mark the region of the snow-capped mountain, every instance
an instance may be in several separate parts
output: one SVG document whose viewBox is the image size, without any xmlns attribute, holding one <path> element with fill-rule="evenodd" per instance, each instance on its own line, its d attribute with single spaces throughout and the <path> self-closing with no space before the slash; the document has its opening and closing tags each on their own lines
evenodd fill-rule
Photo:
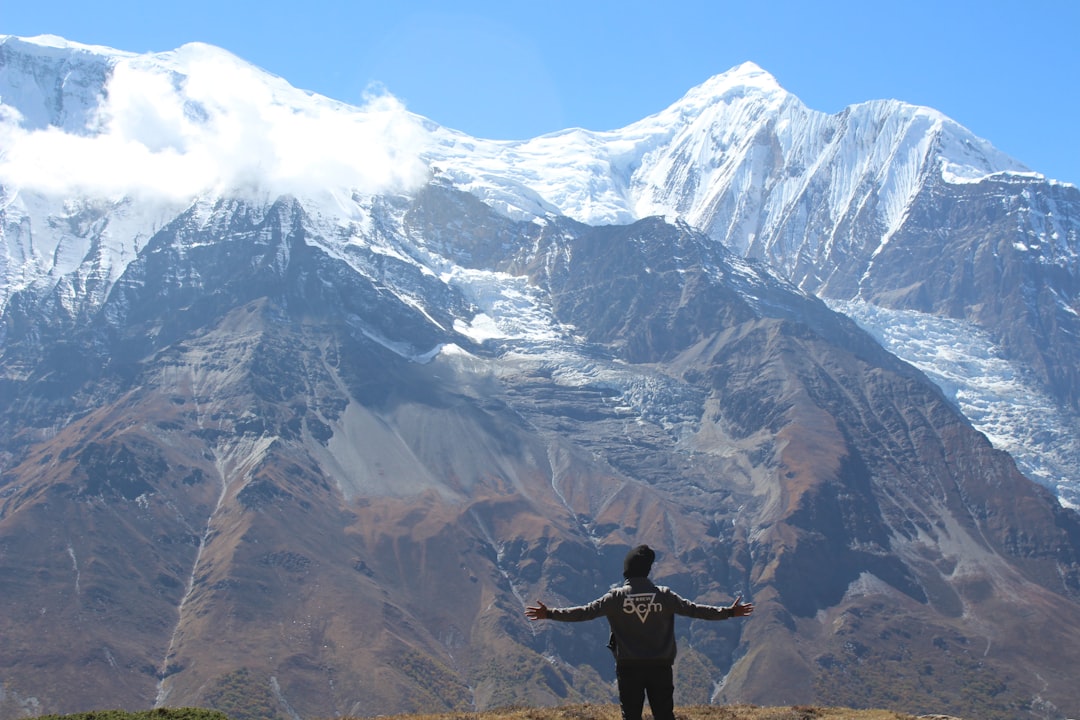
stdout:
<svg viewBox="0 0 1080 720">
<path fill-rule="evenodd" d="M 515 217 L 534 217 L 555 207 L 558 212 L 587 223 L 627 222 L 652 215 L 680 218 L 738 252 L 762 260 L 796 284 L 846 308 L 876 336 L 898 338 L 890 310 L 911 312 L 919 318 L 899 325 L 914 331 L 888 347 L 938 379 L 976 425 L 1017 458 L 1030 474 L 1070 504 L 1080 503 L 1080 396 L 1076 375 L 1080 327 L 1080 194 L 1075 187 L 1047 180 L 934 110 L 893 101 L 868 102 L 832 116 L 810 110 L 761 69 L 748 63 L 700 85 L 670 108 L 626 128 L 608 133 L 569 131 L 456 158 L 434 153 L 438 167 L 452 167 L 453 182 Z M 1001 394 L 984 403 L 986 386 L 987 356 L 1008 367 L 1002 371 L 1024 384 L 996 385 Z M 1012 277 L 1035 274 L 1012 308 L 1000 307 Z M 932 358 L 944 341 L 967 373 L 935 368 Z M 936 284 L 924 272 L 945 257 L 953 275 Z M 976 268 L 980 245 L 996 258 L 994 270 Z M 1050 295 L 1044 308 L 1028 307 L 1032 295 Z M 1023 418 L 1041 418 L 1037 433 Z"/>
<path fill-rule="evenodd" d="M 681 701 L 862 704 L 990 718 L 1073 715 L 1080 699 L 1068 669 L 1080 661 L 1080 518 L 1027 476 L 1076 502 L 1077 188 L 1043 179 L 934 111 L 892 101 L 861 104 L 834 116 L 811 111 L 752 63 L 714 77 L 656 115 L 609 133 L 576 129 L 518 142 L 475 139 L 408 112 L 388 96 L 357 108 L 299 90 L 219 49 L 199 44 L 143 56 L 51 38 L 0 38 L 0 54 L 0 576 L 6 578 L 0 624 L 0 717 L 121 705 L 206 704 L 238 717 L 319 717 L 612 699 L 604 628 L 537 628 L 521 620 L 522 603 L 539 595 L 576 604 L 605 589 L 627 546 L 646 541 L 660 549 L 657 576 L 710 603 L 743 594 L 760 608 L 751 621 L 685 627 L 679 666 Z"/>
<path fill-rule="evenodd" d="M 808 108 L 750 62 L 704 82 L 671 107 L 618 131 L 598 132 L 576 129 L 523 141 L 494 142 L 468 137 L 406 112 L 391 97 L 376 98 L 360 109 L 299 90 L 215 47 L 193 44 L 168 53 L 142 56 L 50 38 L 6 39 L 0 89 L 5 110 L 3 175 L 6 198 L 0 306 L 21 286 L 62 284 L 66 313 L 81 301 L 96 305 L 149 237 L 197 195 L 245 187 L 258 198 L 287 193 L 312 197 L 331 221 L 365 222 L 365 197 L 414 189 L 431 178 L 472 193 L 511 218 L 535 220 L 558 214 L 589 224 L 624 223 L 654 215 L 681 219 L 742 254 L 765 260 L 784 277 L 832 301 L 869 303 L 864 319 L 885 317 L 873 307 L 922 312 L 920 326 L 963 319 L 997 347 L 996 355 L 1017 376 L 1028 376 L 1035 392 L 1007 397 L 1012 413 L 1058 418 L 1032 439 L 1029 429 L 1002 422 L 995 403 L 984 411 L 965 406 L 961 396 L 977 392 L 979 373 L 951 382 L 970 418 L 1069 504 L 1080 502 L 1080 479 L 1073 461 L 1080 453 L 1080 418 L 1072 330 L 1016 339 L 1015 323 L 985 310 L 1000 282 L 989 281 L 974 289 L 928 289 L 921 262 L 959 253 L 974 255 L 936 226 L 918 230 L 918 208 L 933 198 L 987 194 L 988 214 L 999 204 L 1016 203 L 1014 227 L 1003 243 L 1025 248 L 1018 263 L 1046 269 L 1068 282 L 1052 289 L 1062 316 L 1054 324 L 1072 328 L 1077 322 L 1077 190 L 1042 178 L 934 110 L 891 101 L 867 102 L 831 116 Z M 915 336 L 891 348 L 910 361 L 926 354 Z M 1050 358 L 1040 348 L 1067 344 Z M 975 210 L 976 232 L 986 224 Z M 880 336 L 890 328 L 867 326 Z M 957 337 L 955 353 L 968 342 Z"/>
</svg>

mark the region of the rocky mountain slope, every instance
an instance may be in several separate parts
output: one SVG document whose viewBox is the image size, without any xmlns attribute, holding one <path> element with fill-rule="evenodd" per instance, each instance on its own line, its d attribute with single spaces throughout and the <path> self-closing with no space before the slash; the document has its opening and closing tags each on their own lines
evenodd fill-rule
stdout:
<svg viewBox="0 0 1080 720">
<path fill-rule="evenodd" d="M 177 134 L 152 160 L 190 157 L 232 117 L 226 100 L 195 93 L 193 56 L 219 73 L 236 68 L 217 51 L 190 47 L 161 58 L 10 38 L 0 48 L 4 131 L 15 149 L 4 164 L 0 407 L 0 672 L 6 712 L 62 712 L 110 706 L 203 705 L 257 717 L 320 717 L 613 699 L 603 623 L 530 625 L 521 614 L 527 600 L 580 603 L 606 590 L 628 545 L 647 541 L 661 552 L 654 574 L 686 595 L 721 604 L 741 593 L 759 608 L 750 620 L 680 625 L 679 702 L 824 703 L 987 718 L 1066 717 L 1080 706 L 1070 671 L 1080 657 L 1080 519 L 979 433 L 942 389 L 814 295 L 841 282 L 814 285 L 769 254 L 719 236 L 721 195 L 679 206 L 649 175 L 685 178 L 681 198 L 734 153 L 676 143 L 672 120 L 657 116 L 616 138 L 577 131 L 518 144 L 475 141 L 404 114 L 393 133 L 421 139 L 413 158 L 430 169 L 417 183 L 408 172 L 376 186 L 350 174 L 351 188 L 305 185 L 273 165 L 255 186 L 204 189 L 187 199 L 147 184 L 134 188 L 52 185 L 17 162 L 26 142 L 72 143 L 66 158 L 121 135 L 119 105 L 97 113 L 97 86 L 112 88 L 111 103 L 144 71 L 180 94 Z M 711 135 L 734 144 L 749 129 L 747 188 L 781 187 L 759 148 L 784 146 L 740 114 L 707 120 Z M 253 75 L 268 89 L 267 119 L 283 105 L 365 129 L 370 116 Z M 914 228 L 908 211 L 860 226 L 821 214 L 831 236 L 892 228 L 872 264 Z M 911 186 L 912 207 L 939 192 L 1043 182 L 1009 169 L 981 180 Z M 1044 268 L 1043 278 L 1068 278 L 1068 266 L 1000 264 L 958 216 L 950 226 L 1012 290 L 1010 268 Z M 678 110 L 686 122 L 739 99 L 710 89 L 710 102 Z M 1001 159 L 983 145 L 966 167 L 988 169 Z M 605 162 L 583 163 L 565 148 L 586 146 Z M 571 183 L 576 167 L 608 182 Z M 1066 206 L 1076 189 L 1056 185 Z M 762 81 L 756 67 L 734 71 Z"/>
</svg>

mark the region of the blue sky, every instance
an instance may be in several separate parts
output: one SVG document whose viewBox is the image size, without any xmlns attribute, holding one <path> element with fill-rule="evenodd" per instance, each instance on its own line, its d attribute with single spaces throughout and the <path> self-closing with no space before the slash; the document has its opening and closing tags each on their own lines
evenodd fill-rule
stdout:
<svg viewBox="0 0 1080 720">
<path fill-rule="evenodd" d="M 746 60 L 756 62 L 811 108 L 831 113 L 864 100 L 891 98 L 936 108 L 1035 170 L 1056 179 L 1080 185 L 1080 3 L 1076 0 L 979 0 L 907 0 L 903 2 L 758 0 L 698 2 L 621 0 L 524 2 L 436 1 L 203 0 L 147 5 L 144 1 L 0 0 L 0 33 L 19 35 L 56 34 L 71 40 L 137 52 L 170 50 L 190 40 L 212 43 L 288 80 L 293 85 L 358 105 L 370 83 L 378 83 L 416 113 L 480 138 L 521 139 L 573 126 L 596 130 L 616 129 L 665 108 L 697 84 Z"/>
</svg>

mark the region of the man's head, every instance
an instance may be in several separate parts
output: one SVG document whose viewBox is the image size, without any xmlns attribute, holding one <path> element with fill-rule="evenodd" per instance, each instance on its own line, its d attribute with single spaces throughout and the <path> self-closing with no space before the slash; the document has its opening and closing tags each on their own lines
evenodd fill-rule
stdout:
<svg viewBox="0 0 1080 720">
<path fill-rule="evenodd" d="M 639 545 L 631 550 L 626 556 L 624 560 L 624 569 L 623 574 L 624 578 L 643 577 L 648 577 L 653 563 L 655 559 L 655 552 L 646 545 Z"/>
</svg>

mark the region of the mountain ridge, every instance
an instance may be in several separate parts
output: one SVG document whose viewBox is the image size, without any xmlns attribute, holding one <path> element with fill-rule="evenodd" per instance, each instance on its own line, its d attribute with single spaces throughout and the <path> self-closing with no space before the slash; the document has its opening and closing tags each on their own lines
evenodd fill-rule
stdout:
<svg viewBox="0 0 1080 720">
<path fill-rule="evenodd" d="M 181 222 L 159 233 L 111 294 L 98 325 L 77 332 L 66 349 L 100 361 L 47 370 L 30 381 L 40 387 L 66 375 L 75 387 L 114 388 L 105 408 L 32 443 L 21 466 L 5 471 L 5 542 L 14 561 L 15 537 L 36 538 L 25 523 L 42 503 L 75 510 L 50 571 L 68 588 L 46 614 L 67 613 L 76 626 L 100 617 L 69 672 L 85 673 L 95 640 L 144 670 L 131 677 L 163 703 L 186 702 L 234 681 L 233 667 L 270 680 L 304 713 L 377 713 L 393 707 L 488 707 L 527 697 L 536 702 L 603 696 L 603 643 L 594 627 L 577 637 L 558 627 L 538 637 L 522 625 L 520 601 L 537 592 L 569 601 L 598 591 L 623 549 L 637 538 L 670 549 L 656 571 L 707 599 L 742 591 L 766 611 L 760 626 L 695 629 L 694 649 L 734 661 L 718 702 L 741 696 L 777 700 L 776 675 L 793 678 L 784 698 L 809 691 L 791 672 L 787 633 L 818 637 L 832 612 L 868 648 L 860 623 L 896 633 L 892 612 L 865 614 L 883 597 L 943 629 L 967 613 L 1008 612 L 1018 592 L 1068 618 L 1069 549 L 1069 515 L 1032 521 L 1055 506 L 1000 460 L 963 422 L 922 375 L 891 357 L 848 321 L 761 270 L 748 296 L 723 281 L 749 269 L 695 231 L 655 219 L 627 227 L 537 226 L 507 221 L 483 208 L 442 243 L 478 259 L 502 244 L 511 228 L 524 235 L 522 263 L 597 370 L 622 356 L 631 368 L 672 356 L 672 367 L 619 388 L 609 373 L 576 378 L 546 354 L 518 356 L 519 340 L 476 347 L 412 303 L 383 301 L 416 292 L 388 292 L 309 241 L 301 204 L 287 198 L 259 212 L 223 202 L 214 221 Z M 434 186 L 397 218 L 425 239 L 475 200 Z M 853 433 L 863 414 L 940 435 L 950 448 L 944 465 L 909 440 L 883 451 L 875 437 Z M 105 563 L 94 532 L 79 531 L 85 515 L 134 516 L 112 529 L 107 545 L 144 548 L 165 556 Z M 420 363 L 387 347 L 406 337 L 470 349 Z M 351 493 L 324 457 L 339 442 L 362 449 L 345 463 L 354 482 Z M 121 613 L 125 586 L 158 590 L 144 617 Z M 554 675 L 511 674 L 546 644 L 558 661 Z M 1011 491 L 1006 499 L 949 465 L 990 468 Z M 856 380 L 864 362 L 907 390 L 900 394 Z M 841 412 L 836 387 L 864 388 L 866 409 Z M 880 495 L 866 480 L 893 476 L 912 497 Z M 179 608 L 179 623 L 163 638 L 152 608 Z M 949 653 L 962 653 L 969 631 L 954 629 L 936 641 Z M 643 301 L 616 288 L 632 278 L 655 278 Z M 37 426 L 73 401 L 53 393 L 54 410 L 17 416 Z M 411 263 L 401 256 L 378 277 L 402 282 Z M 338 308 L 384 324 L 376 340 Z M 685 307 L 677 299 L 691 283 L 688 271 L 707 283 Z M 818 660 L 823 668 L 851 668 L 839 648 Z M 291 653 L 256 662 L 252 643 Z M 1018 641 L 999 630 L 991 644 L 1004 652 Z M 114 622 L 127 629 L 125 647 L 108 638 Z M 144 567 L 158 576 L 118 585 L 106 577 L 140 577 Z M 987 717 L 1002 712 L 991 698 L 976 704 Z M 806 575 L 820 554 L 833 570 Z M 312 694 L 330 672 L 336 691 Z M 931 511 L 947 523 L 940 529 L 919 517 Z M 953 562 L 966 569 L 951 580 L 941 573 Z M 851 698 L 826 682 L 817 693 Z M 614 330 L 609 316 L 626 319 L 628 333 Z M 380 316 L 360 310 L 377 296 Z M 1011 560 L 986 576 L 1001 552 Z M 585 302 L 584 288 L 609 303 Z M 592 264 L 602 258 L 611 266 L 597 275 Z M 968 485 L 953 489 L 937 473 Z"/>
</svg>

